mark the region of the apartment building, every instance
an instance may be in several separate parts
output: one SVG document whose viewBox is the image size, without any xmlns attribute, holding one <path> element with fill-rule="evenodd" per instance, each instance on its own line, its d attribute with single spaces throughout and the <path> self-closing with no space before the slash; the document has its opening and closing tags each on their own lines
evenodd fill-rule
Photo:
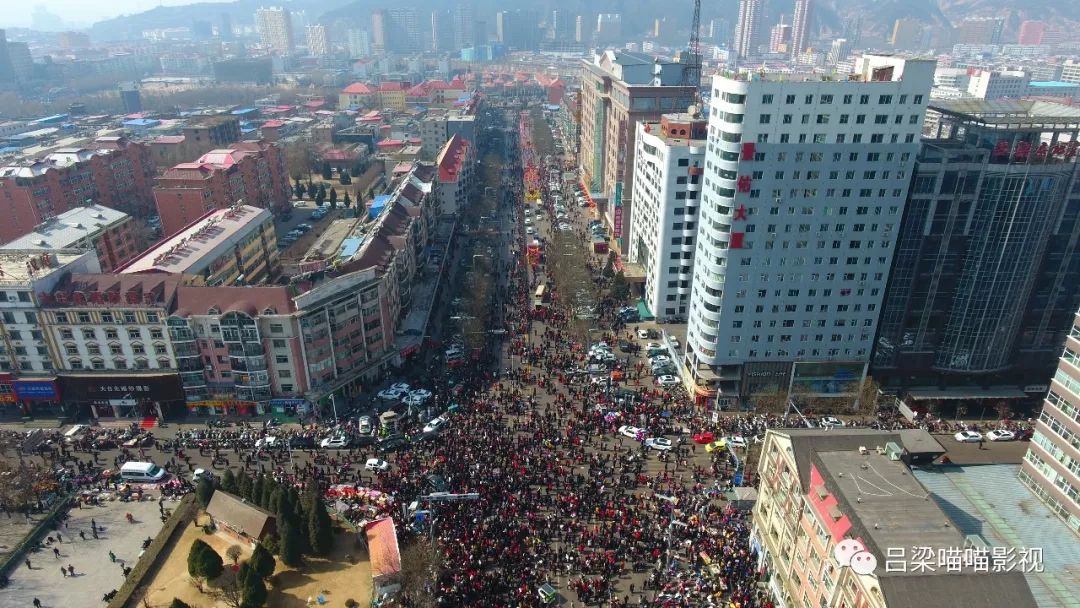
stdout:
<svg viewBox="0 0 1080 608">
<path fill-rule="evenodd" d="M 180 135 L 168 135 L 158 137 L 147 142 L 157 167 L 169 167 L 196 158 L 212 150 L 226 147 L 241 140 L 239 121 L 235 116 L 223 115 L 194 118 L 184 125 Z"/>
<path fill-rule="evenodd" d="M 720 406 L 751 400 L 753 395 L 797 392 L 841 396 L 864 378 L 909 185 L 934 70 L 934 62 L 879 55 L 858 57 L 853 75 L 842 81 L 816 75 L 743 74 L 714 76 L 702 203 L 696 218 L 699 226 L 685 358 L 686 371 L 698 398 L 715 399 Z"/>
<path fill-rule="evenodd" d="M 362 82 L 357 82 L 346 87 L 339 93 L 338 100 L 338 108 L 343 110 L 353 108 L 358 109 L 372 107 L 374 106 L 373 100 L 378 99 L 376 89 Z"/>
<path fill-rule="evenodd" d="M 998 399 L 1039 401 L 1045 394 L 1047 381 L 1053 374 L 1067 329 L 1080 302 L 1080 272 L 1075 263 L 1080 235 L 1080 192 L 1075 191 L 1080 111 L 1074 107 L 1038 101 L 933 101 L 928 108 L 926 129 L 902 220 L 896 224 L 896 254 L 882 308 L 872 365 L 873 377 L 885 386 L 900 391 L 917 388 L 952 389 L 973 397 L 990 388 Z"/>
<path fill-rule="evenodd" d="M 881 431 L 868 429 L 770 429 L 765 435 L 758 471 L 758 499 L 754 507 L 751 543 L 757 550 L 770 592 L 778 608 L 802 606 L 857 606 L 869 608 L 922 605 L 945 608 L 972 605 L 1003 608 L 1040 607 L 1022 568 L 990 568 L 990 540 L 965 534 L 970 525 L 966 520 L 954 521 L 953 516 L 973 517 L 954 504 L 947 513 L 912 471 L 911 466 L 928 464 L 946 451 L 926 430 Z M 980 546 L 987 558 L 983 569 L 971 557 Z M 937 557 L 953 551 L 958 557 L 950 563 Z"/>
<path fill-rule="evenodd" d="M 696 211 L 699 205 L 704 169 L 707 132 L 707 120 L 699 114 L 665 114 L 659 122 L 638 122 L 636 129 L 636 147 L 633 179 L 637 205 L 637 218 L 631 227 L 628 245 L 628 259 L 646 269 L 643 298 L 658 320 L 669 322 L 685 320 L 689 308 L 693 267 L 693 259 L 698 231 Z"/>
<path fill-rule="evenodd" d="M 691 105 L 696 87 L 683 85 L 684 64 L 657 61 L 650 55 L 609 50 L 582 63 L 580 146 L 578 160 L 584 183 L 595 200 L 607 201 L 603 208 L 604 217 L 614 236 L 613 246 L 620 254 L 625 252 L 625 239 L 630 233 L 634 195 L 633 186 L 636 123 L 643 121 L 658 121 L 664 113 L 684 111 Z"/>
<path fill-rule="evenodd" d="M 133 219 L 126 213 L 100 205 L 94 204 L 67 211 L 40 224 L 31 232 L 15 239 L 0 247 L 0 251 L 7 250 L 37 251 L 48 252 L 67 249 L 93 250 L 97 255 L 102 272 L 110 272 L 126 263 L 139 253 L 141 247 Z"/>
<path fill-rule="evenodd" d="M 1019 475 L 1020 480 L 1056 515 L 1062 519 L 1074 533 L 1080 534 L 1080 312 L 1073 320 L 1057 370 L 1054 375 Z"/>
<path fill-rule="evenodd" d="M 255 21 L 256 29 L 260 36 L 263 47 L 275 52 L 285 55 L 292 53 L 295 43 L 294 39 L 292 17 L 290 11 L 283 7 L 260 7 L 255 14 Z"/>
<path fill-rule="evenodd" d="M 46 338 L 46 327 L 40 312 L 41 294 L 48 294 L 68 273 L 99 272 L 100 268 L 94 252 L 85 250 L 29 251 L 5 250 L 0 253 L 0 341 L 0 417 L 9 418 L 26 415 L 33 411 L 45 415 L 63 412 L 60 390 L 56 382 L 56 357 Z"/>
<path fill-rule="evenodd" d="M 161 222 L 163 235 L 167 237 L 179 231 L 212 210 L 228 208 L 238 203 L 280 212 L 289 208 L 292 192 L 282 150 L 276 144 L 260 140 L 239 142 L 228 148 L 212 150 L 193 162 L 179 164 L 165 171 L 156 181 L 153 194 Z"/>
<path fill-rule="evenodd" d="M 734 42 L 732 48 L 739 59 L 743 59 L 757 55 L 761 41 L 763 25 L 764 0 L 739 0 Z"/>
<path fill-rule="evenodd" d="M 62 148 L 31 162 L 0 167 L 0 211 L 6 219 L 0 226 L 0 241 L 9 241 L 29 232 L 45 220 L 91 202 L 122 211 L 137 217 L 146 217 L 152 208 L 153 193 L 151 189 L 155 166 L 145 144 L 118 137 L 99 137 L 87 148 Z"/>
<path fill-rule="evenodd" d="M 269 211 L 246 205 L 235 205 L 227 209 L 213 210 L 164 241 L 144 252 L 116 272 L 125 274 L 164 273 L 179 276 L 184 284 L 209 286 L 258 285 L 272 280 L 280 274 L 280 265 L 273 216 Z"/>
<path fill-rule="evenodd" d="M 325 57 L 329 55 L 332 48 L 328 39 L 328 35 L 326 26 L 318 24 L 306 26 L 306 37 L 308 54 L 314 57 Z"/>
<path fill-rule="evenodd" d="M 476 146 L 460 135 L 455 134 L 443 146 L 436 158 L 437 172 L 437 180 L 435 186 L 440 213 L 444 215 L 455 215 L 468 204 L 473 185 L 476 161 Z"/>
<path fill-rule="evenodd" d="M 421 158 L 427 161 L 434 160 L 449 139 L 455 135 L 459 135 L 469 142 L 476 143 L 476 115 L 479 108 L 479 96 L 473 96 L 467 103 L 451 110 L 437 109 L 429 110 L 420 122 L 419 129 L 421 141 Z"/>
</svg>

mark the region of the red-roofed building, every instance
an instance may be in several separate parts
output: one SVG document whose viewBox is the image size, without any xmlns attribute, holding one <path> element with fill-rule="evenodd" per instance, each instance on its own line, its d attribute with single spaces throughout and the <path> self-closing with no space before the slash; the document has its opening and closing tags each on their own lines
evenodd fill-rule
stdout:
<svg viewBox="0 0 1080 608">
<path fill-rule="evenodd" d="M 547 103 L 553 105 L 560 105 L 564 96 L 566 91 L 566 86 L 565 82 L 557 78 L 545 85 L 547 97 Z"/>
<path fill-rule="evenodd" d="M 359 108 L 368 107 L 372 105 L 372 101 L 376 98 L 376 91 L 368 85 L 363 83 L 358 82 L 350 85 L 343 89 L 339 94 L 338 109 Z"/>
<path fill-rule="evenodd" d="M 380 108 L 390 108 L 401 111 L 406 110 L 406 94 L 410 87 L 409 82 L 384 82 L 379 85 L 378 91 Z"/>
<path fill-rule="evenodd" d="M 270 142 L 277 142 L 280 138 L 282 129 L 285 125 L 284 121 L 273 119 L 263 123 L 260 128 L 260 133 L 263 139 Z"/>
<path fill-rule="evenodd" d="M 211 210 L 228 208 L 240 200 L 249 205 L 279 211 L 288 209 L 291 191 L 283 153 L 276 144 L 260 140 L 240 142 L 229 148 L 213 150 L 191 163 L 181 163 L 167 170 L 156 181 L 154 197 L 161 220 L 163 235 L 168 236 L 178 231 Z"/>
<path fill-rule="evenodd" d="M 456 133 L 447 142 L 437 156 L 437 176 L 436 193 L 441 215 L 457 214 L 467 203 L 472 186 L 476 158 L 475 145 Z"/>
</svg>

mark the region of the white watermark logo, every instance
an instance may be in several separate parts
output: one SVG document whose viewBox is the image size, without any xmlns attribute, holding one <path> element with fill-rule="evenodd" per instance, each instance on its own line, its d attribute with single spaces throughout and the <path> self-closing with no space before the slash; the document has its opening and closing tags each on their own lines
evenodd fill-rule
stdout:
<svg viewBox="0 0 1080 608">
<path fill-rule="evenodd" d="M 922 546 L 914 546 L 909 549 L 904 547 L 891 547 L 886 550 L 885 572 L 904 573 L 928 573 L 993 572 L 998 573 L 1007 572 L 1040 573 L 1044 571 L 1043 549 L 1038 547 L 959 547 L 937 548 Z"/>
<path fill-rule="evenodd" d="M 834 547 L 834 557 L 841 567 L 850 567 L 856 574 L 868 575 L 874 572 L 878 566 L 876 557 L 868 551 L 863 543 L 855 539 L 844 539 Z"/>
</svg>

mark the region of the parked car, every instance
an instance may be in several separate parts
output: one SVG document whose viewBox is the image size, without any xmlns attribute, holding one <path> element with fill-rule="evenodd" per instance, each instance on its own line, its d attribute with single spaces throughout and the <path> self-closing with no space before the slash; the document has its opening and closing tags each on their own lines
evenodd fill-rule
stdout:
<svg viewBox="0 0 1080 608">
<path fill-rule="evenodd" d="M 707 453 L 711 453 L 720 450 L 725 450 L 727 446 L 726 442 L 723 440 L 716 440 L 706 445 L 705 448 Z"/>
<path fill-rule="evenodd" d="M 987 433 L 987 438 L 991 441 L 1012 441 L 1016 439 L 1016 435 L 1014 432 L 1004 429 L 995 429 L 997 430 L 992 430 Z"/>
<path fill-rule="evenodd" d="M 660 375 L 656 380 L 656 384 L 663 386 L 671 386 L 679 384 L 679 379 L 672 375 Z"/>
<path fill-rule="evenodd" d="M 395 451 L 404 447 L 407 443 L 406 439 L 401 434 L 394 434 L 386 437 L 378 443 L 377 449 L 382 453 Z"/>
<path fill-rule="evenodd" d="M 637 439 L 645 434 L 645 430 L 641 428 L 627 425 L 619 426 L 618 430 L 619 434 L 628 437 L 632 439 Z"/>
<path fill-rule="evenodd" d="M 644 444 L 646 447 L 660 451 L 668 451 L 674 448 L 670 439 L 660 437 L 658 438 L 649 438 L 645 440 Z"/>
<path fill-rule="evenodd" d="M 374 458 L 369 458 L 365 464 L 365 470 L 378 473 L 389 471 L 390 465 L 384 460 Z"/>
<path fill-rule="evenodd" d="M 819 422 L 821 427 L 841 427 L 845 426 L 844 422 L 834 417 L 830 416 L 826 416 L 821 418 Z"/>
<path fill-rule="evenodd" d="M 403 398 L 407 394 L 406 391 L 392 388 L 381 390 L 377 395 L 380 399 L 391 401 L 397 401 Z"/>
<path fill-rule="evenodd" d="M 343 449 L 348 447 L 349 442 L 348 438 L 342 435 L 325 437 L 320 443 L 320 447 L 324 449 Z"/>
<path fill-rule="evenodd" d="M 441 416 L 430 420 L 423 428 L 423 432 L 428 433 L 438 432 L 440 430 L 448 423 L 448 419 Z"/>
<path fill-rule="evenodd" d="M 982 434 L 978 432 L 969 430 L 966 430 L 955 433 L 954 438 L 957 442 L 972 443 L 977 443 L 983 440 Z"/>
<path fill-rule="evenodd" d="M 358 429 L 361 434 L 367 435 L 372 433 L 373 429 L 373 422 L 371 416 L 364 416 L 358 419 Z"/>
</svg>

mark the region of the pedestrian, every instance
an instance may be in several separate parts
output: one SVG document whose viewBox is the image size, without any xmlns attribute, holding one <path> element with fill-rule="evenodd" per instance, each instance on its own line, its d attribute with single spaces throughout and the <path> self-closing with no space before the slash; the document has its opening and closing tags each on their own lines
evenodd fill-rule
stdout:
<svg viewBox="0 0 1080 608">
<path fill-rule="evenodd" d="M 984 444 L 984 439 L 980 437 L 979 441 L 978 442 L 978 449 L 983 450 L 985 449 Z"/>
<path fill-rule="evenodd" d="M 97 529 L 96 527 L 92 527 L 92 535 L 94 539 L 98 539 L 99 538 L 98 534 Z"/>
<path fill-rule="evenodd" d="M 24 562 L 27 568 L 28 569 L 32 570 L 31 560 L 28 558 L 24 560 Z"/>
<path fill-rule="evenodd" d="M 116 563 L 116 557 L 113 551 L 110 550 L 108 553 L 109 558 L 112 563 Z"/>
<path fill-rule="evenodd" d="M 41 608 L 42 604 L 42 602 L 37 597 L 33 598 L 33 604 L 34 608 Z"/>
<path fill-rule="evenodd" d="M 84 541 L 86 540 L 85 532 L 81 530 L 79 532 L 80 539 Z"/>
<path fill-rule="evenodd" d="M 53 547 L 53 552 L 55 560 L 56 559 L 60 559 L 60 553 L 59 548 L 55 547 Z"/>
<path fill-rule="evenodd" d="M 64 566 L 60 566 L 62 567 L 60 569 L 63 577 L 67 577 L 67 572 Z"/>
<path fill-rule="evenodd" d="M 68 566 L 69 576 L 74 577 L 75 575 L 75 569 L 73 565 L 69 564 Z"/>
<path fill-rule="evenodd" d="M 57 533 L 57 542 L 62 543 L 62 537 L 60 533 Z M 65 521 L 65 527 L 66 525 L 66 519 Z"/>
</svg>

